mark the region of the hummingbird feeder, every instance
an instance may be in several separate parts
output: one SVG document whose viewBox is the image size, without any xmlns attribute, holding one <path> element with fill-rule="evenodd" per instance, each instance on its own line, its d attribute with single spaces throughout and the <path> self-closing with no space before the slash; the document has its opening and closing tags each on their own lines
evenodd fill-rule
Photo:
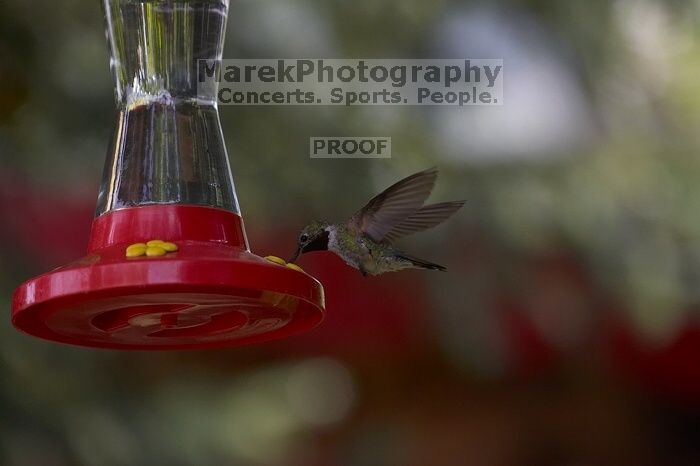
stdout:
<svg viewBox="0 0 700 466">
<path fill-rule="evenodd" d="M 198 60 L 220 63 L 229 0 L 103 0 L 118 114 L 109 148 L 86 257 L 22 283 L 13 295 L 12 322 L 18 329 L 40 338 L 77 345 L 121 349 L 181 349 L 235 346 L 288 336 L 313 327 L 323 319 L 324 306 L 323 289 L 318 281 L 301 271 L 270 262 L 250 252 L 234 188 L 218 114 L 215 84 L 198 85 Z"/>
</svg>

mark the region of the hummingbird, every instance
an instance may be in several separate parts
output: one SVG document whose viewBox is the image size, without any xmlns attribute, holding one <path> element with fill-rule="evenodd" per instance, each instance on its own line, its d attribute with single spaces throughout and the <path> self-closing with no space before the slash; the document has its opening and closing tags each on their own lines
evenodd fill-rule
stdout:
<svg viewBox="0 0 700 466">
<path fill-rule="evenodd" d="M 359 270 L 363 276 L 375 275 L 412 268 L 446 271 L 445 267 L 431 262 L 413 257 L 395 248 L 392 243 L 400 237 L 428 229 L 442 223 L 462 207 L 465 201 L 453 201 L 424 205 L 434 187 L 438 173 L 437 168 L 433 167 L 402 179 L 373 198 L 347 221 L 334 224 L 322 221 L 313 221 L 303 228 L 299 236 L 297 250 L 288 262 L 293 262 L 303 253 L 328 250 L 336 254 L 349 265 Z"/>
</svg>

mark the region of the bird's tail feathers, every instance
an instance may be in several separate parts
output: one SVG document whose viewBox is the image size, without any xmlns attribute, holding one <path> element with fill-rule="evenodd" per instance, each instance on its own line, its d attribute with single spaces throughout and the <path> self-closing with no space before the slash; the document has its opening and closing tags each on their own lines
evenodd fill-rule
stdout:
<svg viewBox="0 0 700 466">
<path fill-rule="evenodd" d="M 397 258 L 399 258 L 410 262 L 414 266 L 418 268 L 428 269 L 432 270 L 447 271 L 446 267 L 442 266 L 438 264 L 427 261 L 410 256 L 403 254 L 397 254 Z"/>
</svg>

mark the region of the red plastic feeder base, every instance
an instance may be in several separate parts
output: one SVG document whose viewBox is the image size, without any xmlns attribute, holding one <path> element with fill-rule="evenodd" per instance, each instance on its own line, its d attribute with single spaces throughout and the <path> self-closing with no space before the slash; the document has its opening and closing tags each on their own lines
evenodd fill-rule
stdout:
<svg viewBox="0 0 700 466">
<path fill-rule="evenodd" d="M 153 205 L 114 211 L 95 218 L 87 257 L 30 280 L 19 286 L 13 297 L 12 321 L 17 328 L 29 334 L 52 341 L 85 346 L 120 349 L 188 349 L 236 346 L 288 336 L 314 327 L 322 320 L 324 309 L 323 288 L 319 282 L 305 273 L 272 263 L 249 252 L 240 216 L 227 211 L 205 207 L 174 205 Z M 178 245 L 179 250 L 159 257 L 125 257 L 125 249 L 130 244 L 153 239 L 172 241 Z"/>
</svg>

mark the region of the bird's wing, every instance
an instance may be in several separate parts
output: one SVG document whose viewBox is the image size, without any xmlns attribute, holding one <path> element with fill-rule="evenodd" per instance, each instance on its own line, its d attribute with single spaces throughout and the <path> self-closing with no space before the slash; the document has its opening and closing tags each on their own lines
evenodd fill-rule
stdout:
<svg viewBox="0 0 700 466">
<path fill-rule="evenodd" d="M 350 228 L 366 235 L 375 241 L 380 242 L 391 229 L 422 207 L 434 187 L 438 173 L 437 168 L 433 167 L 421 172 L 416 173 L 399 181 L 376 196 L 372 199 L 350 219 L 349 224 Z"/>
<path fill-rule="evenodd" d="M 465 201 L 451 201 L 424 206 L 404 220 L 394 226 L 382 239 L 386 242 L 392 242 L 400 237 L 428 229 L 433 227 L 443 222 L 451 216 L 464 205 Z"/>
</svg>

